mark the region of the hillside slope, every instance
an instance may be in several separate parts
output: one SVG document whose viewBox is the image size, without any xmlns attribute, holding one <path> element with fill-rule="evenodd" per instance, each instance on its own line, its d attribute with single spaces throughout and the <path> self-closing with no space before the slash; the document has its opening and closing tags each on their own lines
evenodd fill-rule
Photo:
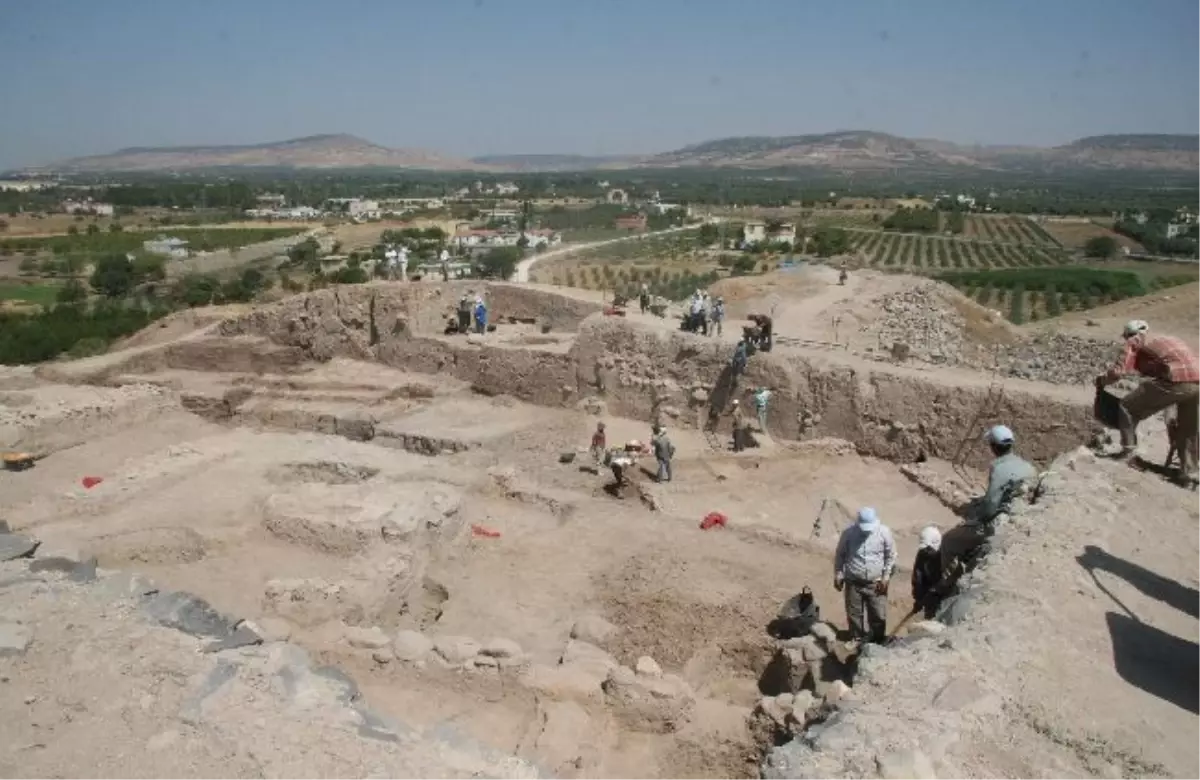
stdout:
<svg viewBox="0 0 1200 780">
<path fill-rule="evenodd" d="M 933 636 L 907 640 L 888 649 L 875 648 L 861 660 L 852 695 L 826 723 L 769 754 L 766 777 L 883 777 L 1197 776 L 1197 614 L 1197 511 L 1195 494 L 1080 449 L 1057 459 L 1044 481 L 1045 495 L 1022 511 L 997 540 L 997 549 L 946 618 L 956 624 Z"/>
<path fill-rule="evenodd" d="M 133 147 L 102 155 L 74 158 L 47 166 L 50 171 L 98 173 L 170 170 L 189 170 L 234 167 L 269 167 L 315 169 L 378 167 L 450 170 L 469 169 L 474 167 L 471 163 L 423 150 L 386 148 L 351 135 L 334 134 L 313 136 L 263 144 L 165 147 Z"/>
</svg>

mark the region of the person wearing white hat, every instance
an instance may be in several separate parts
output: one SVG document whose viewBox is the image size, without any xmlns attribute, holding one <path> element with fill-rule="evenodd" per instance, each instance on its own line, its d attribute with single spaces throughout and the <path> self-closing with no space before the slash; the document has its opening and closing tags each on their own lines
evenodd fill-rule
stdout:
<svg viewBox="0 0 1200 780">
<path fill-rule="evenodd" d="M 936 526 L 927 526 L 920 531 L 918 542 L 918 550 L 914 561 L 911 581 L 914 612 L 923 611 L 925 618 L 934 618 L 941 599 L 936 589 L 941 580 L 942 570 L 940 552 L 942 535 Z"/>
<path fill-rule="evenodd" d="M 1137 374 L 1146 378 L 1137 388 L 1122 398 L 1119 407 L 1119 425 L 1122 447 L 1120 458 L 1130 460 L 1138 447 L 1137 428 L 1141 421 L 1159 412 L 1174 408 L 1175 436 L 1171 443 L 1180 457 L 1179 483 L 1194 487 L 1197 480 L 1197 454 L 1200 449 L 1200 362 L 1191 347 L 1176 337 L 1150 334 L 1147 322 L 1133 319 L 1123 329 L 1125 348 L 1121 358 L 1107 372 L 1096 379 L 1096 385 L 1103 387 L 1126 375 Z"/>
<path fill-rule="evenodd" d="M 981 549 L 1010 511 L 1011 503 L 1038 474 L 1037 469 L 1014 452 L 1015 438 L 1013 431 L 1006 425 L 995 425 L 986 432 L 985 439 L 995 458 L 990 466 L 987 490 L 983 496 L 971 502 L 966 508 L 964 521 L 944 535 L 941 542 L 941 556 L 944 584 L 953 584 L 962 571 L 971 568 Z"/>
<path fill-rule="evenodd" d="M 855 639 L 881 643 L 886 639 L 887 597 L 890 580 L 895 568 L 896 550 L 892 531 L 881 522 L 875 510 L 870 507 L 863 507 L 858 512 L 856 522 L 845 529 L 839 538 L 834 561 L 834 588 L 844 592 L 845 606 L 850 632 Z"/>
</svg>

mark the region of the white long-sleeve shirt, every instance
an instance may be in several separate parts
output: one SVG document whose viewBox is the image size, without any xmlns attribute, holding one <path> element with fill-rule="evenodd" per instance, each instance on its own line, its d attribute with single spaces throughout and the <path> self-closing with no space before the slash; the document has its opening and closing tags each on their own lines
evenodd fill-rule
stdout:
<svg viewBox="0 0 1200 780">
<path fill-rule="evenodd" d="M 839 540 L 835 556 L 835 576 L 839 574 L 848 580 L 871 581 L 890 579 L 895 567 L 896 551 L 893 535 L 889 528 L 881 523 L 869 531 L 863 531 L 856 522 L 844 530 Z"/>
</svg>

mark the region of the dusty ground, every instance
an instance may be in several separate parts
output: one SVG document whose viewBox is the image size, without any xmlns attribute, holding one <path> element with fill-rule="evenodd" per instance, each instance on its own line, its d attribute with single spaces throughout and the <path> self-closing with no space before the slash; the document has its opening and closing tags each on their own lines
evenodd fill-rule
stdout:
<svg viewBox="0 0 1200 780">
<path fill-rule="evenodd" d="M 43 370 L 7 369 L 0 377 L 2 445 L 45 456 L 29 471 L 0 473 L 0 514 L 15 531 L 42 540 L 33 560 L 96 558 L 101 569 L 139 573 L 160 589 L 197 594 L 223 614 L 247 621 L 264 644 L 197 655 L 198 639 L 160 627 L 128 577 L 85 583 L 16 560 L 0 574 L 6 597 L 0 636 L 14 648 L 23 629 L 34 641 L 0 659 L 0 674 L 16 695 L 0 697 L 0 764 L 22 774 L 369 775 L 756 776 L 764 745 L 748 725 L 774 645 L 764 629 L 783 601 L 810 584 L 826 617 L 840 625 L 843 610 L 830 582 L 831 547 L 853 508 L 873 504 L 896 533 L 902 567 L 911 561 L 920 527 L 955 523 L 953 511 L 894 463 L 860 455 L 846 442 L 786 434 L 776 416 L 760 447 L 735 456 L 724 434 L 695 430 L 677 409 L 675 480 L 658 486 L 642 472 L 621 499 L 610 494 L 607 470 L 594 471 L 584 449 L 597 420 L 608 421 L 610 443 L 649 436 L 636 388 L 653 382 L 628 373 L 611 375 L 608 397 L 533 404 L 512 398 L 554 371 L 572 344 L 571 328 L 513 324 L 481 339 L 437 335 L 445 295 L 409 300 L 407 315 L 395 318 L 383 284 L 368 307 L 335 295 L 331 313 L 315 298 L 287 322 L 229 310 L 236 327 L 183 316 L 130 339 L 122 352 Z M 856 331 L 858 354 L 821 345 L 822 323 L 857 297 L 908 293 L 898 278 L 859 274 L 851 287 L 831 285 L 821 269 L 744 297 L 734 306 L 776 305 L 780 331 L 812 333 L 814 345 L 780 345 L 781 361 L 823 350 L 841 367 L 868 372 L 867 337 Z M 1113 534 L 1108 552 L 1175 570 L 1196 555 L 1194 494 L 1122 472 L 1117 504 L 1145 491 L 1176 536 L 1125 550 Z M 1118 674 L 1080 710 L 1111 709 L 1103 734 L 1153 718 L 1167 752 L 1153 759 L 1177 774 L 1193 771 L 1183 757 L 1182 733 L 1197 724 L 1137 694 Z M 1011 635 L 1087 661 L 1079 670 L 1112 676 L 1092 634 L 1056 634 L 1060 623 L 1039 616 Z M 972 776 L 1044 770 L 1038 763 L 1015 763 L 984 745 L 937 759 Z M 651 355 L 674 322 L 630 314 L 631 349 Z M 892 368 L 968 391 L 989 382 L 961 367 Z M 1063 729 L 1052 665 L 1023 704 L 1053 708 Z M 430 339 L 403 370 L 392 337 L 414 329 Z M 311 670 L 330 663 L 354 678 L 363 699 L 347 701 L 346 688 Z M 546 310 L 552 322 L 567 322 L 589 311 L 583 294 Z M 86 658 L 123 655 L 132 641 L 143 662 L 99 671 Z M 1024 667 L 1013 661 L 988 684 L 1019 690 Z M 500 288 L 488 291 L 512 316 L 525 318 L 524 300 Z M 980 473 L 930 460 L 928 466 L 980 487 Z M 342 328 L 360 319 L 374 346 L 371 354 Z M 703 532 L 698 523 L 711 510 L 728 515 L 728 527 Z M 903 586 L 892 589 L 894 625 L 909 607 Z M 1041 388 L 1056 404 L 1075 402 L 1074 388 Z M 1091 626 L 1090 602 L 1078 601 L 1070 618 Z M 468 361 L 479 361 L 476 379 L 455 378 Z M 1169 620 L 1160 627 L 1187 638 L 1187 626 Z M 102 744 L 124 747 L 98 760 Z M 887 436 L 908 434 L 888 421 Z M 1020 749 L 1043 750 L 1032 737 Z M 306 711 L 312 726 L 293 726 Z"/>
</svg>

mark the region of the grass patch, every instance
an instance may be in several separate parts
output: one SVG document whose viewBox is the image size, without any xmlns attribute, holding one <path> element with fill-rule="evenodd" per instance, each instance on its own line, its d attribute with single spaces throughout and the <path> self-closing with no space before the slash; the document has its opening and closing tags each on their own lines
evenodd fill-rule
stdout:
<svg viewBox="0 0 1200 780">
<path fill-rule="evenodd" d="M 0 300 L 18 300 L 36 304 L 46 307 L 54 304 L 59 289 L 57 285 L 47 284 L 0 284 Z"/>
</svg>

